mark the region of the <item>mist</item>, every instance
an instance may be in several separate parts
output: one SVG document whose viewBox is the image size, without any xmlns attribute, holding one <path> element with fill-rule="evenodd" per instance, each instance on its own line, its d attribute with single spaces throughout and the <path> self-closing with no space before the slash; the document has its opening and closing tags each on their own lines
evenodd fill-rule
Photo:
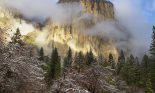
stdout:
<svg viewBox="0 0 155 93">
<path fill-rule="evenodd" d="M 111 37 L 115 40 L 115 44 L 119 49 L 123 49 L 124 50 L 126 48 L 130 50 L 135 56 L 141 57 L 146 53 L 148 53 L 149 48 L 151 39 L 152 25 L 152 24 L 147 21 L 145 17 L 144 12 L 138 6 L 138 5 L 132 3 L 133 1 L 134 0 L 109 0 L 113 2 L 115 10 L 115 17 L 117 21 L 117 23 L 112 21 L 106 21 L 102 23 L 96 24 L 93 28 L 89 29 L 90 31 L 86 34 L 97 35 L 102 35 L 104 38 L 104 35 Z M 72 20 L 72 18 L 78 15 L 82 9 L 82 8 L 79 3 L 66 4 L 60 5 L 62 4 L 57 4 L 57 0 L 13 0 L 12 2 L 9 0 L 4 0 L 0 2 L 0 4 L 10 8 L 13 9 L 20 11 L 24 16 L 25 17 L 29 19 L 36 19 L 40 21 L 38 22 L 43 22 L 48 18 L 52 19 L 53 22 L 64 24 L 70 24 Z M 140 3 L 140 0 L 136 0 L 138 1 L 134 1 L 138 4 Z"/>
<path fill-rule="evenodd" d="M 14 12 L 14 10 L 18 11 L 22 14 L 23 14 L 24 17 L 30 20 L 34 20 L 39 22 L 43 22 L 48 18 L 53 19 L 51 20 L 57 23 L 65 23 L 63 24 L 69 23 L 72 19 L 71 20 L 72 16 L 78 15 L 76 14 L 79 13 L 79 12 L 81 8 L 80 4 L 75 3 L 71 4 L 66 4 L 60 5 L 62 4 L 57 4 L 58 0 L 32 0 L 34 1 L 30 0 L 14 0 L 12 1 L 8 0 L 4 0 L 0 2 L 1 4 L 2 5 L 13 10 Z"/>
<path fill-rule="evenodd" d="M 128 32 L 132 34 L 132 38 L 130 38 L 130 44 L 128 44 L 130 48 L 132 53 L 136 56 L 139 55 L 138 57 L 142 57 L 143 55 L 148 53 L 149 48 L 151 41 L 152 25 L 154 24 L 152 24 L 149 22 L 148 22 L 146 17 L 144 13 L 145 11 L 141 9 L 139 5 L 142 1 L 143 0 L 135 0 L 137 1 L 129 0 L 111 0 L 113 3 L 115 7 L 115 16 L 117 21 L 118 19 L 118 22 L 126 28 Z M 134 2 L 136 3 L 133 3 Z"/>
<path fill-rule="evenodd" d="M 95 35 L 105 38 L 111 37 L 109 38 L 113 40 L 112 41 L 114 44 L 118 49 L 119 50 L 124 50 L 126 53 L 127 51 L 130 52 L 127 50 L 131 50 L 131 45 L 130 47 L 131 42 L 131 38 L 133 38 L 132 34 L 124 27 L 118 22 L 114 21 L 107 20 L 107 21 L 102 22 L 95 25 L 93 28 L 89 29 L 87 30 L 89 31 L 85 31 L 85 34 L 90 35 Z"/>
</svg>

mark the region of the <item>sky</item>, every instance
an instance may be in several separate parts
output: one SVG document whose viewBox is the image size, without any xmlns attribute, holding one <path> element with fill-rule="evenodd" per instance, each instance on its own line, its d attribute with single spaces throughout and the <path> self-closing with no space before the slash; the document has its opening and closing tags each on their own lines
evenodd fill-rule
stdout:
<svg viewBox="0 0 155 93">
<path fill-rule="evenodd" d="M 141 4 L 139 5 L 141 10 L 142 10 L 145 16 L 148 21 L 149 23 L 150 21 L 153 25 L 153 22 L 155 25 L 155 0 L 142 0 Z"/>
<path fill-rule="evenodd" d="M 142 3 L 139 5 L 141 10 L 142 10 L 144 14 L 148 21 L 149 22 L 154 23 L 155 25 L 155 0 L 142 0 Z"/>
<path fill-rule="evenodd" d="M 142 13 L 146 21 L 152 24 L 155 24 L 155 0 L 109 0 L 114 3 L 115 7 L 117 7 L 117 5 L 121 4 L 123 2 L 130 3 L 130 6 L 134 6 L 132 7 L 134 8 Z M 127 5 L 126 8 L 124 9 L 127 9 Z"/>
</svg>

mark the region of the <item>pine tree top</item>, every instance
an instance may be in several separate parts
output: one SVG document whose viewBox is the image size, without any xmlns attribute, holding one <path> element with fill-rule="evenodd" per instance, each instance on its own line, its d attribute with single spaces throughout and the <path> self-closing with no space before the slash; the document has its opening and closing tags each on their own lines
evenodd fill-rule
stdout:
<svg viewBox="0 0 155 93">
<path fill-rule="evenodd" d="M 150 48 L 150 53 L 152 57 L 155 56 L 155 27 L 154 25 L 152 30 L 153 30 L 152 36 L 152 40 Z"/>
</svg>

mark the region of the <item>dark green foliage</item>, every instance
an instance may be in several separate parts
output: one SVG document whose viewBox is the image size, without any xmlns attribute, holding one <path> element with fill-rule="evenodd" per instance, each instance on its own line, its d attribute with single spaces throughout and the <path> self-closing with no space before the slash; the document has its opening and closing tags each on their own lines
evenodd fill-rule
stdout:
<svg viewBox="0 0 155 93">
<path fill-rule="evenodd" d="M 68 61 L 66 56 L 63 60 L 63 67 L 64 69 L 68 67 Z"/>
<path fill-rule="evenodd" d="M 142 60 L 141 67 L 144 74 L 145 76 L 149 71 L 149 57 L 146 55 L 145 54 Z"/>
<path fill-rule="evenodd" d="M 124 58 L 119 57 L 118 60 L 118 65 L 117 65 L 118 67 L 117 72 L 119 73 L 120 70 L 120 74 L 125 81 L 130 85 L 138 85 L 138 86 L 140 85 L 144 87 L 145 87 L 146 91 L 146 93 L 154 93 L 155 87 L 155 25 L 153 28 L 152 42 L 150 48 L 150 58 L 146 55 L 145 54 L 142 60 L 142 62 L 139 62 L 138 58 L 134 58 L 132 54 L 129 58 L 128 58 L 126 62 L 124 60 Z M 123 61 L 122 62 L 125 62 L 125 63 L 124 65 L 121 65 L 121 60 L 123 58 Z"/>
<path fill-rule="evenodd" d="M 150 48 L 150 53 L 152 58 L 153 57 L 154 59 L 155 51 L 155 26 L 153 26 L 153 27 L 152 40 Z"/>
<path fill-rule="evenodd" d="M 53 49 L 51 57 L 51 78 L 54 79 L 58 78 L 60 75 L 61 69 L 60 58 L 56 47 L 55 49 Z"/>
<path fill-rule="evenodd" d="M 50 58 L 48 56 L 44 56 L 44 62 L 47 64 L 51 63 L 50 62 Z"/>
<path fill-rule="evenodd" d="M 120 72 L 125 63 L 125 56 L 123 50 L 121 50 L 120 57 L 119 55 L 117 66 L 117 74 L 120 74 Z"/>
<path fill-rule="evenodd" d="M 139 63 L 138 58 L 134 58 L 132 54 L 130 57 L 129 64 L 129 84 L 134 84 L 138 85 L 140 80 L 140 76 L 139 65 L 138 66 Z"/>
<path fill-rule="evenodd" d="M 94 61 L 95 63 L 95 59 L 92 51 L 90 48 L 90 51 L 86 53 L 85 59 L 86 63 L 88 66 L 92 64 Z"/>
<path fill-rule="evenodd" d="M 67 53 L 67 55 L 64 59 L 64 68 L 69 67 L 73 66 L 72 65 L 72 60 L 73 62 L 72 55 L 72 51 L 70 47 Z"/>
<path fill-rule="evenodd" d="M 129 82 L 128 78 L 129 80 L 129 68 L 130 70 L 129 58 L 127 58 L 127 61 L 124 65 L 120 71 L 120 74 L 125 81 L 127 81 L 127 84 Z"/>
<path fill-rule="evenodd" d="M 153 31 L 152 38 L 152 42 L 150 48 L 150 55 L 151 53 L 150 62 L 151 60 L 150 65 L 150 77 L 152 85 L 153 87 L 154 85 L 153 89 L 155 90 L 155 26 L 153 26 Z"/>
<path fill-rule="evenodd" d="M 48 66 L 47 77 L 46 75 L 48 83 L 51 84 L 52 80 L 54 79 L 58 79 L 60 77 L 61 73 L 61 67 L 60 58 L 58 53 L 57 48 L 54 48 L 52 51 L 51 58 L 50 62 Z"/>
<path fill-rule="evenodd" d="M 103 64 L 103 68 L 104 67 L 110 66 L 110 64 L 107 60 L 106 58 Z"/>
<path fill-rule="evenodd" d="M 44 50 L 42 46 L 39 52 L 39 59 L 40 61 L 44 61 Z"/>
<path fill-rule="evenodd" d="M 136 57 L 135 60 L 136 64 L 134 65 L 135 73 L 135 84 L 139 85 L 140 83 L 140 63 L 138 57 Z"/>
<path fill-rule="evenodd" d="M 132 66 L 136 64 L 134 56 L 131 54 L 128 60 L 129 64 Z"/>
<path fill-rule="evenodd" d="M 139 70 L 140 66 L 138 65 L 139 63 L 138 58 L 134 58 L 132 54 L 128 59 L 127 57 L 127 60 L 123 67 L 122 68 L 120 72 L 121 75 L 126 82 L 131 85 L 139 85 L 140 77 L 140 68 Z"/>
<path fill-rule="evenodd" d="M 75 58 L 75 65 L 78 71 L 79 73 L 83 67 L 84 69 L 84 56 L 82 52 L 78 52 L 80 53 L 76 53 Z"/>
<path fill-rule="evenodd" d="M 145 93 L 155 93 L 152 88 L 152 86 L 150 78 L 147 78 L 146 83 L 145 87 L 146 85 L 145 89 Z"/>
<path fill-rule="evenodd" d="M 109 58 L 108 62 L 111 64 L 111 68 L 114 69 L 115 69 L 115 62 L 112 54 L 109 54 Z"/>
<path fill-rule="evenodd" d="M 100 54 L 97 61 L 98 61 L 98 64 L 103 66 L 104 62 L 105 62 L 104 58 L 102 54 Z"/>
<path fill-rule="evenodd" d="M 140 71 L 141 81 L 141 82 L 144 87 L 147 80 L 149 71 L 149 57 L 146 55 L 144 55 L 144 56 L 141 63 L 140 69 L 141 73 Z"/>
<path fill-rule="evenodd" d="M 17 44 L 22 44 L 21 36 L 22 38 L 19 28 L 17 28 L 16 32 L 11 39 L 13 41 L 10 43 Z"/>
</svg>

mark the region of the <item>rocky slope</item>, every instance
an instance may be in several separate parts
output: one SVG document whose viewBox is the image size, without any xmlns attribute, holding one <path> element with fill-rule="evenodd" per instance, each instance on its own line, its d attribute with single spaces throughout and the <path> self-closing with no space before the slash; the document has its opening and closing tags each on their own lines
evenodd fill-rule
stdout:
<svg viewBox="0 0 155 93">
<path fill-rule="evenodd" d="M 36 51 L 35 47 L 27 45 L 22 46 L 11 44 L 9 44 L 8 47 L 1 47 L 0 50 L 0 93 L 144 93 L 143 91 L 138 88 L 133 89 L 132 87 L 127 86 L 125 82 L 118 76 L 117 77 L 115 70 L 113 69 L 109 69 L 112 67 L 106 67 L 106 68 L 95 64 L 89 67 L 85 67 L 79 74 L 76 69 L 72 68 L 71 68 L 66 71 L 62 75 L 59 79 L 55 80 L 53 80 L 53 83 L 51 87 L 47 87 L 44 79 L 45 77 L 45 72 L 42 68 L 42 62 L 38 61 L 38 59 L 36 55 Z"/>
<path fill-rule="evenodd" d="M 42 91 L 45 91 L 44 72 L 41 67 L 41 63 L 37 58 L 35 55 L 36 51 L 35 47 L 30 46 L 26 45 L 22 46 L 11 44 L 7 45 L 9 46 L 2 48 L 1 46 L 0 51 L 0 93 L 42 93 Z"/>
<path fill-rule="evenodd" d="M 82 73 L 77 73 L 76 70 L 72 69 L 68 70 L 60 79 L 54 81 L 54 83 L 51 87 L 48 93 L 144 93 L 144 91 L 139 89 L 140 88 L 133 88 L 127 85 L 120 77 L 116 75 L 115 70 L 113 70 L 107 67 L 107 68 L 100 66 L 99 66 L 94 65 L 89 68 L 85 69 Z"/>
</svg>

